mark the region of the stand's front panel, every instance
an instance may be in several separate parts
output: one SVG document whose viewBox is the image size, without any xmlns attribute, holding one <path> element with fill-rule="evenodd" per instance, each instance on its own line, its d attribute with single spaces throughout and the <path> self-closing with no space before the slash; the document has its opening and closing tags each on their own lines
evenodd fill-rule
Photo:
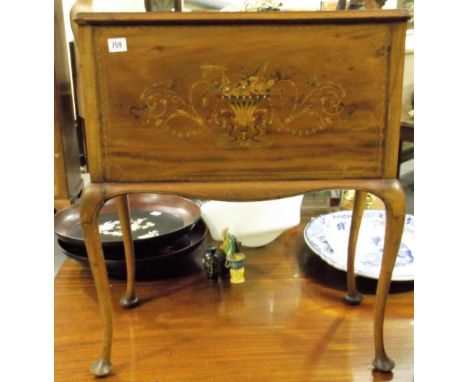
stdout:
<svg viewBox="0 0 468 382">
<path fill-rule="evenodd" d="M 384 168 L 387 131 L 396 127 L 388 124 L 392 49 L 403 49 L 393 46 L 393 33 L 404 27 L 402 23 L 360 23 L 336 25 L 204 25 L 96 26 L 92 28 L 92 37 L 100 126 L 90 126 L 90 135 L 97 134 L 101 143 L 101 174 L 105 181 L 168 181 L 203 180 L 381 178 L 384 174 Z M 110 44 L 123 39 L 127 47 L 112 48 Z"/>
</svg>

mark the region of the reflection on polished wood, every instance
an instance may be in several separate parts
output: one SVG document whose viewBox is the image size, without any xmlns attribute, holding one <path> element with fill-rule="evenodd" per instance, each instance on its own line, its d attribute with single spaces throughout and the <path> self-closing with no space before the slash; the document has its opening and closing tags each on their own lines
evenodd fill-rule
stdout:
<svg viewBox="0 0 468 382">
<path fill-rule="evenodd" d="M 376 281 L 357 277 L 357 289 L 366 295 L 361 306 L 353 307 L 345 304 L 346 274 L 328 266 L 310 251 L 304 242 L 303 231 L 307 219 L 303 218 L 301 225 L 284 233 L 272 244 L 259 249 L 244 248 L 247 258 L 245 284 L 235 285 L 208 281 L 205 277 L 201 263 L 201 255 L 210 238 L 197 251 L 191 264 L 155 281 L 138 282 L 139 299 L 143 303 L 138 309 L 129 311 L 121 307 L 117 301 L 126 289 L 125 281 L 111 280 L 114 317 L 113 363 L 118 372 L 107 377 L 108 381 L 142 382 L 201 381 L 313 381 L 317 382 L 336 381 L 412 381 L 413 374 L 413 283 L 395 283 L 391 286 L 385 322 L 386 349 L 399 366 L 391 374 L 372 371 L 369 361 L 373 356 L 373 321 Z M 91 273 L 68 260 L 57 277 L 55 285 L 55 382 L 94 381 L 87 368 L 100 350 L 102 338 L 100 317 L 96 314 L 97 306 L 96 293 Z"/>
</svg>

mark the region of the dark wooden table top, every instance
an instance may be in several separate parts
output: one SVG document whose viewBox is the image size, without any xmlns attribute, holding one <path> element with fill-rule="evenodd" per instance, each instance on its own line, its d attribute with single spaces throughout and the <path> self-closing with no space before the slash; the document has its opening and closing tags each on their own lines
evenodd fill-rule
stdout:
<svg viewBox="0 0 468 382">
<path fill-rule="evenodd" d="M 263 248 L 256 249 L 244 248 L 247 258 L 245 284 L 235 285 L 208 281 L 205 277 L 201 264 L 201 255 L 210 239 L 197 251 L 186 268 L 159 280 L 137 283 L 137 294 L 144 304 L 131 311 L 124 310 L 117 302 L 126 287 L 123 281 L 110 280 L 114 303 L 114 331 L 113 362 L 116 373 L 106 378 L 107 381 L 137 382 L 226 381 L 340 381 L 413 381 L 413 283 L 393 283 L 388 301 L 385 330 L 388 354 L 397 362 L 392 375 L 373 371 L 370 362 L 373 356 L 373 315 L 376 281 L 358 278 L 358 286 L 365 295 L 364 303 L 356 308 L 343 303 L 346 284 L 345 273 L 329 267 L 308 249 L 303 238 L 303 230 L 308 218 L 304 218 L 300 225 L 283 233 L 275 242 Z M 101 345 L 101 326 L 93 281 L 89 271 L 68 260 L 55 279 L 55 382 L 96 380 L 87 370 L 99 353 Z"/>
</svg>

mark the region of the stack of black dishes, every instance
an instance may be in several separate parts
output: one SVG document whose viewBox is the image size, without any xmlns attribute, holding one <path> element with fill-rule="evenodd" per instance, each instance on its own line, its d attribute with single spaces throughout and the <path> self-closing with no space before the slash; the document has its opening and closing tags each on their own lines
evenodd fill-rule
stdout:
<svg viewBox="0 0 468 382">
<path fill-rule="evenodd" d="M 200 209 L 198 205 L 188 199 L 171 195 L 147 194 L 130 194 L 129 198 L 132 232 L 135 250 L 136 279 L 148 279 L 176 275 L 186 272 L 194 262 L 190 260 L 191 256 L 203 241 L 207 233 L 207 229 L 204 223 L 200 218 Z M 126 277 L 125 256 L 121 230 L 116 208 L 115 200 L 111 199 L 101 208 L 99 226 L 105 261 L 109 277 L 122 279 Z M 80 223 L 78 205 L 74 205 L 59 212 L 55 215 L 55 232 L 59 246 L 65 255 L 81 264 L 85 267 L 89 267 L 87 255 Z"/>
</svg>

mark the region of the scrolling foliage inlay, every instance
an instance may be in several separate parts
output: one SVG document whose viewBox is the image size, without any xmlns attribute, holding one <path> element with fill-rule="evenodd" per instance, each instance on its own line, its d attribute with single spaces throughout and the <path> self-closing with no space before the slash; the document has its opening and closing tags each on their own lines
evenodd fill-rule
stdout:
<svg viewBox="0 0 468 382">
<path fill-rule="evenodd" d="M 220 137 L 216 144 L 222 147 L 266 147 L 273 143 L 272 132 L 282 132 L 299 136 L 310 136 L 332 126 L 338 120 L 344 109 L 345 91 L 340 85 L 332 81 L 327 81 L 309 77 L 295 68 L 279 69 L 269 69 L 267 64 L 250 72 L 243 69 L 241 74 L 231 73 L 224 65 L 204 65 L 169 81 L 152 84 L 144 89 L 140 98 L 143 103 L 130 107 L 131 114 L 144 123 L 154 125 L 179 138 L 190 138 L 206 130 L 221 132 Z"/>
</svg>

